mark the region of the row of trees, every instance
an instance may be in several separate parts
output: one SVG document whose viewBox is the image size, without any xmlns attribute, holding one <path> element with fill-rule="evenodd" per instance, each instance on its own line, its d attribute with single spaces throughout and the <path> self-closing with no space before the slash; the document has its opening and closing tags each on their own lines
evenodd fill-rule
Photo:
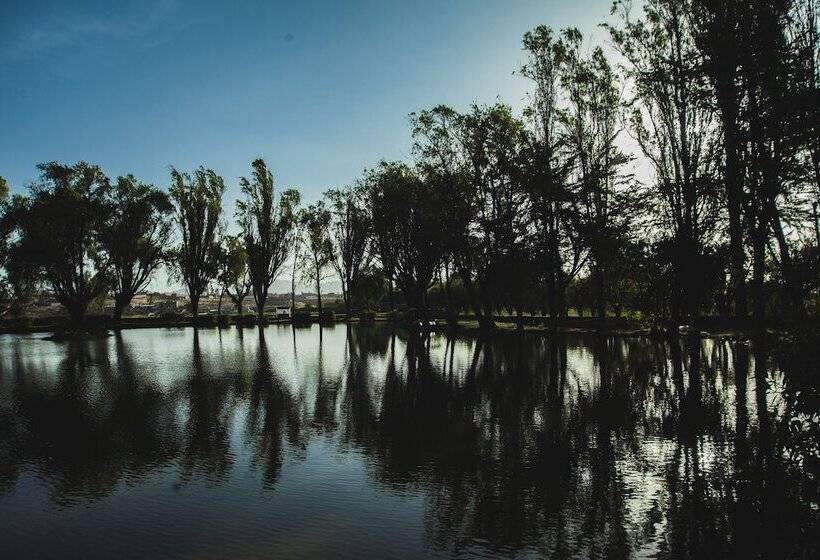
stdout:
<svg viewBox="0 0 820 560">
<path fill-rule="evenodd" d="M 203 166 L 188 174 L 171 168 L 171 186 L 166 193 L 129 175 L 111 181 L 98 166 L 80 162 L 72 166 L 54 162 L 39 165 L 40 180 L 30 187 L 30 195 L 8 198 L 8 185 L 3 181 L 3 210 L 2 220 L 5 303 L 10 307 L 26 300 L 33 291 L 43 286 L 53 294 L 75 323 L 81 323 L 91 302 L 110 293 L 114 300 L 114 316 L 118 320 L 135 295 L 146 288 L 160 265 L 167 265 L 173 277 L 186 288 L 194 318 L 198 315 L 200 300 L 207 290 L 216 288 L 221 297 L 228 296 L 241 315 L 245 299 L 252 295 L 258 315 L 262 318 L 270 287 L 292 256 L 294 289 L 297 272 L 316 283 L 321 311 L 320 283 L 331 263 L 339 275 L 347 305 L 366 270 L 370 274 L 369 219 L 363 215 L 354 189 L 327 191 L 325 200 L 299 210 L 300 194 L 291 188 L 277 195 L 272 174 L 261 158 L 252 163 L 253 175 L 240 181 L 243 198 L 237 204 L 238 234 L 230 235 L 223 216 L 224 178 Z"/>
<path fill-rule="evenodd" d="M 768 310 L 798 316 L 817 303 L 819 281 L 817 207 L 820 196 L 820 57 L 817 1 L 648 0 L 636 20 L 625 2 L 613 3 L 614 24 L 606 25 L 614 51 L 587 47 L 580 32 L 569 28 L 557 34 L 542 25 L 523 36 L 528 60 L 519 70 L 532 84 L 528 107 L 519 119 L 506 105 L 474 106 L 463 114 L 443 105 L 412 116 L 416 164 L 384 163 L 364 180 L 371 185 L 374 228 L 382 264 L 415 306 L 424 307 L 424 296 L 434 282 L 441 282 L 446 299 L 454 278 L 481 320 L 488 323 L 499 306 L 518 310 L 534 306 L 532 294 L 543 294 L 543 309 L 554 318 L 566 315 L 569 295 L 583 294 L 598 317 L 625 307 L 681 321 L 708 312 L 747 316 L 750 298 L 754 317 L 762 318 Z"/>
<path fill-rule="evenodd" d="M 816 303 L 819 278 L 817 207 L 820 196 L 820 62 L 817 0 L 647 0 L 637 20 L 622 0 L 613 5 L 615 24 L 607 25 L 613 51 L 588 46 L 578 29 L 555 32 L 541 25 L 523 36 L 527 60 L 518 72 L 532 83 L 528 106 L 519 117 L 506 104 L 475 105 L 462 113 L 442 105 L 411 115 L 414 162 L 381 162 L 350 187 L 326 192 L 323 198 L 301 209 L 297 190 L 275 193 L 273 177 L 262 160 L 253 161 L 253 175 L 241 180 L 242 199 L 237 204 L 238 235 L 226 235 L 222 216 L 223 178 L 203 167 L 190 174 L 172 170 L 168 195 L 129 176 L 110 182 L 97 166 L 41 164 L 42 179 L 27 196 L 8 201 L 3 220 L 6 277 L 17 295 L 43 281 L 77 321 L 93 299 L 106 290 L 113 292 L 117 316 L 162 263 L 169 263 L 188 291 L 194 316 L 202 293 L 215 284 L 240 309 L 250 294 L 261 316 L 272 283 L 290 261 L 293 291 L 298 274 L 316 286 L 321 311 L 321 283 L 333 271 L 339 279 L 347 312 L 372 305 L 385 283 L 391 304 L 396 287 L 409 307 L 430 313 L 432 287 L 451 318 L 466 306 L 487 326 L 498 309 L 539 309 L 554 318 L 565 316 L 570 306 L 591 309 L 599 317 L 626 309 L 681 321 L 709 312 L 746 317 L 750 307 L 758 319 L 770 311 L 799 316 Z"/>
</svg>

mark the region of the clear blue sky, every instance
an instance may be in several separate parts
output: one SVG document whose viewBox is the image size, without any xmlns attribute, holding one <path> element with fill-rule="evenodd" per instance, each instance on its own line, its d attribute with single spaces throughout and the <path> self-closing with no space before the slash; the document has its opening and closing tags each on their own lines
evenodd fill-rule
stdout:
<svg viewBox="0 0 820 560">
<path fill-rule="evenodd" d="M 0 0 L 0 172 L 18 192 L 36 176 L 36 163 L 51 160 L 73 162 L 82 159 L 100 164 L 111 177 L 130 172 L 165 189 L 170 165 L 186 170 L 203 163 L 224 176 L 229 186 L 228 199 L 236 198 L 238 176 L 249 173 L 249 161 L 261 155 L 274 170 L 279 185 L 298 186 L 309 200 L 327 188 L 348 183 L 381 158 L 402 159 L 409 157 L 408 113 L 443 102 L 463 109 L 471 102 L 493 102 L 496 98 L 519 107 L 527 84 L 511 72 L 522 62 L 521 35 L 540 22 L 558 28 L 573 25 L 590 32 L 608 16 L 610 0 L 304 1 L 181 2 L 173 0 L 60 2 Z"/>
</svg>

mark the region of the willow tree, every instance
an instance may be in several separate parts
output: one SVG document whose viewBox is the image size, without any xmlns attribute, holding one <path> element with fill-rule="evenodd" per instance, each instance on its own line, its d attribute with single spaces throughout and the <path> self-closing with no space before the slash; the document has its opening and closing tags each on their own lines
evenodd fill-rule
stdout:
<svg viewBox="0 0 820 560">
<path fill-rule="evenodd" d="M 105 200 L 106 219 L 101 224 L 98 239 L 110 278 L 111 290 L 114 296 L 114 319 L 120 320 L 123 312 L 136 294 L 147 286 L 153 274 L 163 261 L 172 235 L 172 224 L 170 218 L 173 208 L 168 195 L 150 185 L 139 182 L 132 174 L 118 178 L 107 193 Z"/>
<path fill-rule="evenodd" d="M 702 70 L 695 30 L 691 23 L 691 0 L 649 0 L 643 6 L 643 18 L 632 19 L 628 6 L 619 1 L 613 8 L 620 17 L 620 25 L 609 27 L 610 35 L 623 58 L 632 98 L 628 100 L 627 119 L 631 133 L 654 171 L 654 181 L 650 199 L 654 202 L 660 219 L 656 225 L 671 234 L 672 245 L 673 289 L 670 305 L 674 318 L 698 316 L 704 293 L 701 270 L 704 248 L 714 235 L 719 199 L 718 178 L 720 158 L 717 116 L 713 106 L 711 84 Z"/>
<path fill-rule="evenodd" d="M 253 174 L 250 179 L 243 177 L 240 181 L 241 190 L 245 198 L 237 202 L 237 214 L 242 230 L 248 257 L 248 267 L 258 318 L 262 320 L 270 286 L 278 275 L 287 259 L 293 245 L 293 233 L 295 222 L 295 209 L 300 200 L 299 192 L 294 189 L 285 190 L 276 201 L 273 176 L 262 159 L 257 159 L 252 162 Z"/>
<path fill-rule="evenodd" d="M 68 311 L 71 321 L 76 325 L 82 324 L 89 304 L 105 292 L 107 278 L 99 260 L 98 232 L 105 219 L 104 195 L 110 183 L 100 167 L 83 162 L 72 165 L 51 162 L 38 165 L 41 175 L 40 181 L 31 187 L 30 196 L 16 198 L 7 216 L 8 223 L 15 229 L 14 241 L 9 250 L 10 269 L 42 280 L 52 292 L 56 300 Z"/>
<path fill-rule="evenodd" d="M 171 186 L 169 193 L 175 205 L 175 219 L 181 238 L 181 244 L 174 252 L 174 261 L 177 272 L 187 290 L 194 319 L 198 316 L 199 301 L 211 281 L 215 279 L 218 273 L 219 255 L 217 233 L 222 210 L 222 198 L 225 188 L 223 179 L 212 170 L 199 167 L 190 175 L 171 168 Z"/>
</svg>

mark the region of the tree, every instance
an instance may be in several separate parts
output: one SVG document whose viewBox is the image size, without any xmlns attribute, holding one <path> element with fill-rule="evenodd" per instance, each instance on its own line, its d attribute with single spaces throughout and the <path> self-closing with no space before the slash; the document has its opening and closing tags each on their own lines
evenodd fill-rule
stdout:
<svg viewBox="0 0 820 560">
<path fill-rule="evenodd" d="M 236 308 L 238 315 L 242 316 L 244 299 L 249 295 L 251 288 L 248 266 L 248 259 L 244 241 L 241 236 L 223 235 L 220 242 L 219 269 L 218 279 L 221 287 L 221 294 L 227 294 Z M 221 311 L 221 298 L 220 294 L 220 313 Z"/>
<path fill-rule="evenodd" d="M 299 222 L 299 216 L 297 212 L 297 218 L 295 222 L 293 240 L 292 265 L 291 276 L 291 317 L 294 317 L 296 306 L 295 298 L 296 280 L 298 270 L 301 263 L 303 252 L 302 254 L 303 247 L 301 226 Z"/>
<path fill-rule="evenodd" d="M 105 291 L 107 284 L 106 271 L 100 267 L 98 234 L 106 217 L 104 196 L 110 182 L 98 166 L 82 162 L 71 166 L 54 162 L 37 165 L 41 175 L 40 181 L 31 187 L 30 196 L 16 199 L 7 218 L 15 231 L 15 238 L 9 253 L 9 269 L 30 279 L 42 279 L 53 293 L 56 300 L 65 307 L 74 326 L 82 325 L 89 304 Z"/>
<path fill-rule="evenodd" d="M 391 263 L 395 280 L 409 305 L 423 315 L 427 314 L 426 295 L 435 278 L 435 274 L 443 256 L 445 248 L 442 232 L 447 222 L 451 201 L 446 198 L 446 191 L 437 188 L 433 182 L 423 180 L 416 171 L 404 164 L 395 162 L 382 162 L 377 169 L 370 172 L 368 179 L 374 233 L 380 261 Z"/>
<path fill-rule="evenodd" d="M 654 184 L 650 199 L 656 208 L 661 230 L 670 232 L 673 240 L 674 293 L 671 299 L 673 317 L 696 317 L 699 313 L 703 291 L 700 272 L 705 247 L 715 230 L 719 199 L 717 175 L 719 159 L 716 117 L 711 100 L 711 85 L 702 70 L 693 27 L 690 22 L 691 0 L 650 0 L 643 5 L 644 18 L 633 21 L 627 5 L 619 1 L 612 9 L 620 15 L 621 25 L 608 27 L 614 44 L 624 58 L 626 75 L 630 82 L 633 98 L 628 101 L 627 121 L 632 134 L 654 171 Z"/>
<path fill-rule="evenodd" d="M 747 299 L 743 220 L 744 176 L 742 161 L 741 128 L 742 95 L 740 69 L 741 54 L 744 48 L 742 39 L 745 20 L 742 15 L 744 0 L 694 0 L 692 13 L 695 30 L 696 43 L 704 59 L 704 70 L 711 80 L 714 99 L 719 113 L 723 151 L 723 170 L 728 219 L 728 229 L 730 248 L 730 272 L 734 303 L 734 312 L 737 317 L 745 317 L 747 313 Z"/>
<path fill-rule="evenodd" d="M 6 260 L 8 231 L 5 224 L 6 208 L 6 203 L 9 192 L 9 187 L 7 181 L 0 175 L 0 268 L 3 268 Z M 0 277 L 0 315 L 4 314 L 7 306 L 10 302 L 8 281 L 7 277 Z"/>
<path fill-rule="evenodd" d="M 579 230 L 589 250 L 597 316 L 605 319 L 607 307 L 607 271 L 626 230 L 626 218 L 631 214 L 625 189 L 625 178 L 619 169 L 630 159 L 615 145 L 619 131 L 617 120 L 621 102 L 613 71 L 601 48 L 595 47 L 590 56 L 582 56 L 583 37 L 577 29 L 563 30 L 559 48 L 562 62 L 560 79 L 567 98 L 567 107 L 561 111 L 560 117 L 568 148 L 572 154 L 574 165 L 571 175 L 574 181 L 580 211 Z"/>
<path fill-rule="evenodd" d="M 321 292 L 321 281 L 325 278 L 324 272 L 335 258 L 333 245 L 329 235 L 329 230 L 331 219 L 331 214 L 322 201 L 310 205 L 299 213 L 299 221 L 304 237 L 304 244 L 305 248 L 303 269 L 306 281 L 315 283 L 317 294 L 317 304 L 321 321 L 323 310 Z"/>
<path fill-rule="evenodd" d="M 284 264 L 293 245 L 293 230 L 295 222 L 295 209 L 300 199 L 298 191 L 292 189 L 284 191 L 276 202 L 275 197 L 273 176 L 262 159 L 252 161 L 253 175 L 252 179 L 242 178 L 240 184 L 245 200 L 237 201 L 237 213 L 242 230 L 248 255 L 248 266 L 258 317 L 262 320 L 269 289 Z"/>
<path fill-rule="evenodd" d="M 190 299 L 192 314 L 195 320 L 198 316 L 199 301 L 209 284 L 218 275 L 219 253 L 217 239 L 217 232 L 222 210 L 222 198 L 225 188 L 223 179 L 212 170 L 200 167 L 191 175 L 171 169 L 171 182 L 170 195 L 176 207 L 175 219 L 181 238 L 181 244 L 175 251 L 175 262 L 178 273 L 186 288 Z"/>
<path fill-rule="evenodd" d="M 532 271 L 529 267 L 520 267 L 530 253 L 528 230 L 530 213 L 530 201 L 523 188 L 521 168 L 525 135 L 523 123 L 513 116 L 509 107 L 499 104 L 488 107 L 473 106 L 471 111 L 459 119 L 458 133 L 464 150 L 469 184 L 469 195 L 473 203 L 473 216 L 468 228 L 468 238 L 461 251 L 467 251 L 470 255 L 461 259 L 472 261 L 473 282 L 477 288 L 483 314 L 480 319 L 485 326 L 492 326 L 492 314 L 500 305 L 522 289 L 527 280 L 525 276 Z"/>
<path fill-rule="evenodd" d="M 357 292 L 361 280 L 368 272 L 372 261 L 371 242 L 372 221 L 363 199 L 364 188 L 361 184 L 354 187 L 329 190 L 325 193 L 331 214 L 330 228 L 332 241 L 334 245 L 334 256 L 333 265 L 340 279 L 346 314 L 350 315 L 351 299 Z"/>
<path fill-rule="evenodd" d="M 171 215 L 174 210 L 168 195 L 149 185 L 139 182 L 132 174 L 118 178 L 107 192 L 104 200 L 106 217 L 101 223 L 98 237 L 103 259 L 111 279 L 110 285 L 114 296 L 114 318 L 119 321 L 125 308 L 129 305 L 133 297 L 149 283 L 152 275 L 164 260 L 172 233 Z"/>
<path fill-rule="evenodd" d="M 561 50 L 550 29 L 544 26 L 539 26 L 524 35 L 523 43 L 528 56 L 528 62 L 520 68 L 520 73 L 532 82 L 533 90 L 525 115 L 531 124 L 525 147 L 524 187 L 531 202 L 536 234 L 535 247 L 542 258 L 547 303 L 545 307 L 553 319 L 566 314 L 565 290 L 568 284 L 584 264 L 583 252 L 575 227 L 578 223 L 576 202 L 568 180 L 572 160 L 565 148 L 564 137 L 561 133 L 559 117 Z"/>
</svg>

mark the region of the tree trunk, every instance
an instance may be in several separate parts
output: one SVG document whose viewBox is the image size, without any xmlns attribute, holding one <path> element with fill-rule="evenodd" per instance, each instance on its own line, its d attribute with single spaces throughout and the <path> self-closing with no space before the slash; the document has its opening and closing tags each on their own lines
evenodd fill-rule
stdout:
<svg viewBox="0 0 820 560">
<path fill-rule="evenodd" d="M 603 266 L 597 261 L 594 269 L 595 295 L 595 302 L 597 315 L 600 320 L 604 321 L 606 317 L 606 312 L 605 283 L 605 276 Z"/>
<path fill-rule="evenodd" d="M 70 318 L 71 324 L 75 327 L 82 327 L 84 323 L 86 307 L 80 303 L 74 303 L 66 306 Z"/>
<path fill-rule="evenodd" d="M 116 323 L 121 323 L 122 317 L 124 311 L 125 303 L 122 297 L 116 297 L 115 295 L 115 300 L 113 314 L 113 318 Z"/>
<path fill-rule="evenodd" d="M 745 317 L 747 313 L 747 293 L 745 275 L 745 253 L 743 245 L 742 212 L 742 206 L 743 188 L 735 136 L 737 124 L 733 118 L 726 116 L 724 108 L 723 115 L 723 129 L 725 160 L 725 167 L 729 225 L 730 257 L 730 276 L 733 288 L 734 312 L 736 317 Z"/>
<path fill-rule="evenodd" d="M 317 288 L 317 303 L 319 315 L 319 319 L 320 323 L 323 319 L 322 317 L 323 311 L 321 293 L 320 282 L 319 278 L 319 273 L 317 270 L 316 290 Z"/>
<path fill-rule="evenodd" d="M 194 321 L 196 321 L 198 317 L 199 303 L 199 296 L 195 296 L 191 294 L 190 297 L 190 301 L 192 316 Z"/>
<path fill-rule="evenodd" d="M 778 211 L 773 200 L 770 200 L 769 204 L 770 208 L 769 218 L 778 246 L 780 253 L 781 268 L 785 285 L 786 297 L 790 304 L 791 312 L 797 315 L 802 315 L 804 311 L 804 304 L 800 282 L 796 275 L 791 257 L 790 249 L 783 230 Z"/>
<path fill-rule="evenodd" d="M 753 302 L 753 314 L 756 321 L 763 322 L 765 315 L 764 280 L 765 269 L 766 225 L 758 223 L 755 227 L 753 234 L 753 276 L 752 280 Z"/>
</svg>

